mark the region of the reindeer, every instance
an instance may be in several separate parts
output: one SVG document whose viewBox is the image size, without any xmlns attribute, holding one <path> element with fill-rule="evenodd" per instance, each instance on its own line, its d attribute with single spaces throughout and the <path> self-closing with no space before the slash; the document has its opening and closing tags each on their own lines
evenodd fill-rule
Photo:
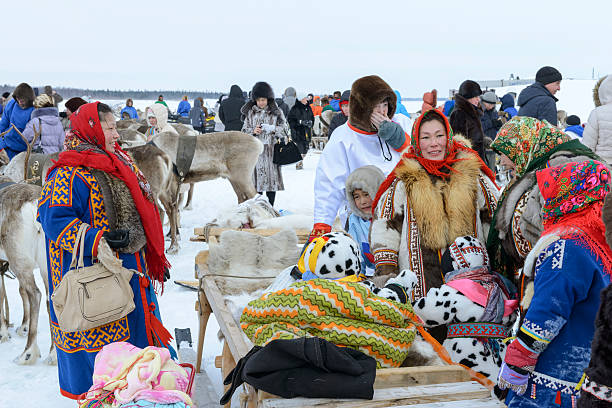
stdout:
<svg viewBox="0 0 612 408">
<path fill-rule="evenodd" d="M 253 183 L 253 171 L 258 158 L 263 151 L 263 144 L 257 139 L 244 133 L 236 131 L 227 131 L 203 134 L 197 134 L 193 160 L 190 168 L 181 181 L 186 184 L 215 179 L 220 177 L 228 179 L 237 197 L 239 204 L 255 196 L 256 192 Z M 172 158 L 176 157 L 179 140 L 179 136 L 164 132 L 155 136 L 152 141 L 156 145 Z"/>
<path fill-rule="evenodd" d="M 38 266 L 45 285 L 47 304 L 47 309 L 49 313 L 49 293 L 45 237 L 41 226 L 36 220 L 37 202 L 41 192 L 41 187 L 23 183 L 15 183 L 8 177 L 0 175 L 0 233 L 0 258 L 8 261 L 10 270 L 16 277 L 19 283 L 19 291 L 22 298 L 24 312 L 22 323 L 16 330 L 17 335 L 27 336 L 25 350 L 14 360 L 18 364 L 25 365 L 34 364 L 40 356 L 40 351 L 36 341 L 40 306 L 41 294 L 35 283 L 33 270 Z M 0 318 L 0 342 L 8 341 L 10 337 L 8 330 L 9 322 Z M 47 362 L 52 365 L 57 362 L 54 343 L 52 342 Z M 0 302 L 0 316 L 9 312 L 3 310 L 4 306 Z M 0 292 L 6 291 L 2 286 Z M 0 286 L 4 282 L 0 280 Z"/>
</svg>

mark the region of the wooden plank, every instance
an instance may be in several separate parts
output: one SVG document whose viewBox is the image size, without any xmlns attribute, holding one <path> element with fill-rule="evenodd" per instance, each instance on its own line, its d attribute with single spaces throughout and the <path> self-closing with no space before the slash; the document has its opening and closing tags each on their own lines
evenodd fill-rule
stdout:
<svg viewBox="0 0 612 408">
<path fill-rule="evenodd" d="M 222 379 L 225 379 L 231 371 L 236 365 L 235 361 L 229 349 L 227 341 L 225 341 L 224 344 L 221 359 L 221 363 Z M 231 400 L 223 406 L 226 408 L 231 408 Z M 231 384 L 224 386 L 224 393 L 231 387 Z"/>
<path fill-rule="evenodd" d="M 241 329 L 234 320 L 232 314 L 226 307 L 221 292 L 212 277 L 205 277 L 201 279 L 204 291 L 218 323 L 224 335 L 233 356 L 236 361 L 247 354 L 251 347 L 246 342 Z"/>
<path fill-rule="evenodd" d="M 406 367 L 378 369 L 376 375 L 374 386 L 375 389 L 379 389 L 420 385 L 427 385 L 458 382 L 470 382 L 471 378 L 466 370 L 457 366 L 418 366 L 414 367 Z M 261 391 L 259 397 L 260 400 L 280 397 Z"/>
<path fill-rule="evenodd" d="M 474 408 L 504 408 L 507 406 L 500 401 L 496 401 L 492 398 L 484 398 L 480 399 L 474 399 L 458 401 L 437 402 L 413 405 L 408 405 L 396 406 L 396 408 L 467 408 L 465 407 Z"/>
<path fill-rule="evenodd" d="M 459 382 L 471 381 L 471 377 L 465 369 L 457 366 L 419 366 L 415 367 L 407 367 L 378 369 L 374 385 L 375 389 L 407 386 Z"/>
<path fill-rule="evenodd" d="M 476 381 L 443 384 L 424 385 L 409 387 L 397 387 L 382 389 L 375 389 L 373 400 L 340 399 L 304 398 L 282 399 L 268 399 L 260 401 L 260 407 L 271 408 L 287 408 L 308 406 L 313 407 L 323 406 L 332 408 L 337 407 L 353 407 L 357 408 L 366 407 L 370 408 L 417 404 L 490 398 L 490 392 Z"/>
</svg>

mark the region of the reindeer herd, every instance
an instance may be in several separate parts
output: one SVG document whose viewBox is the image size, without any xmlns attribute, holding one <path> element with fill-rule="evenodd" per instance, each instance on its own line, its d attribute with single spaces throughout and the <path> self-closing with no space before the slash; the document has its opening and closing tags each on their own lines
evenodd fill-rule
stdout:
<svg viewBox="0 0 612 408">
<path fill-rule="evenodd" d="M 185 193 L 190 192 L 186 206 L 190 205 L 194 183 L 221 177 L 229 180 L 240 204 L 256 195 L 252 177 L 256 162 L 263 149 L 262 142 L 249 135 L 235 131 L 200 134 L 184 124 L 173 124 L 178 135 L 167 132 L 158 133 L 148 144 L 144 133 L 146 126 L 144 121 L 124 120 L 118 122 L 117 127 L 121 137 L 120 142 L 149 181 L 163 222 L 165 213 L 168 217 L 170 244 L 166 252 L 173 254 L 178 253 L 179 206 Z M 33 165 L 38 168 L 42 185 L 56 155 L 30 157 L 27 164 L 25 152 L 16 156 L 5 165 L 0 176 L 0 260 L 8 261 L 10 272 L 17 278 L 24 311 L 21 325 L 15 330 L 18 335 L 27 336 L 25 350 L 13 360 L 20 365 L 34 364 L 41 355 L 36 341 L 41 294 L 35 283 L 34 270 L 38 268 L 45 284 L 47 311 L 50 307 L 45 237 L 40 224 L 36 221 L 37 203 L 42 187 L 25 182 Z M 0 280 L 0 343 L 9 341 L 9 315 L 6 289 L 3 276 Z M 191 137 L 189 146 L 194 150 L 189 167 L 178 172 L 176 163 L 185 152 L 180 147 L 180 138 Z M 56 364 L 55 348 L 52 343 L 46 363 Z"/>
</svg>

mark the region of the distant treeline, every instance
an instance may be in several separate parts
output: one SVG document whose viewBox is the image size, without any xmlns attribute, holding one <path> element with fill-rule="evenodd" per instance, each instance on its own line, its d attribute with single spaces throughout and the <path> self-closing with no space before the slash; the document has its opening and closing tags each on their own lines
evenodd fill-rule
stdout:
<svg viewBox="0 0 612 408">
<path fill-rule="evenodd" d="M 165 100 L 181 100 L 184 95 L 188 96 L 189 100 L 193 100 L 197 97 L 202 97 L 205 99 L 217 99 L 221 94 L 221 92 L 211 91 L 163 90 L 132 90 L 88 89 L 65 87 L 54 87 L 53 89 L 64 98 L 64 100 L 74 97 L 80 97 L 87 96 L 93 99 L 124 99 L 131 98 L 133 99 L 156 100 L 160 94 L 163 95 Z M 6 92 L 12 92 L 16 85 L 11 85 L 5 84 L 0 86 L 0 94 Z M 43 93 L 44 85 L 38 87 L 39 93 Z"/>
</svg>

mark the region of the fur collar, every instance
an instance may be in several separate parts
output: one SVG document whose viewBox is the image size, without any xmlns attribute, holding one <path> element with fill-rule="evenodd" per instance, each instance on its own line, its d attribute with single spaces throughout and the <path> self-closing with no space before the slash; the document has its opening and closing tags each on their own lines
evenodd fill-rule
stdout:
<svg viewBox="0 0 612 408">
<path fill-rule="evenodd" d="M 596 107 L 598 107 L 612 102 L 612 76 L 608 75 L 599 79 L 594 87 L 593 92 L 593 100 Z"/>
<path fill-rule="evenodd" d="M 467 99 L 457 93 L 455 96 L 455 110 L 462 110 L 467 114 L 474 119 L 480 120 L 481 112 L 482 112 L 480 108 L 473 105 Z"/>
<path fill-rule="evenodd" d="M 478 177 L 480 173 L 480 160 L 470 152 L 460 151 L 456 158 L 465 159 L 454 163 L 453 168 L 457 171 L 451 173 L 451 177 L 447 180 L 431 176 L 415 159 L 403 159 L 402 164 L 394 171 L 398 178 L 404 182 L 409 203 L 415 214 L 422 241 L 425 246 L 432 249 L 443 249 L 449 246 L 457 236 L 474 234 L 474 225 L 476 214 L 475 206 L 467 203 L 475 203 L 477 198 L 477 189 L 479 188 Z"/>
<path fill-rule="evenodd" d="M 103 196 L 104 207 L 109 223 L 109 230 L 120 229 L 124 229 L 129 231 L 129 243 L 127 247 L 119 249 L 118 252 L 134 254 L 146 245 L 146 238 L 143 226 L 138 212 L 136 208 L 130 192 L 125 183 L 117 178 L 105 172 L 95 169 L 90 168 L 89 170 L 96 180 Z"/>
</svg>

